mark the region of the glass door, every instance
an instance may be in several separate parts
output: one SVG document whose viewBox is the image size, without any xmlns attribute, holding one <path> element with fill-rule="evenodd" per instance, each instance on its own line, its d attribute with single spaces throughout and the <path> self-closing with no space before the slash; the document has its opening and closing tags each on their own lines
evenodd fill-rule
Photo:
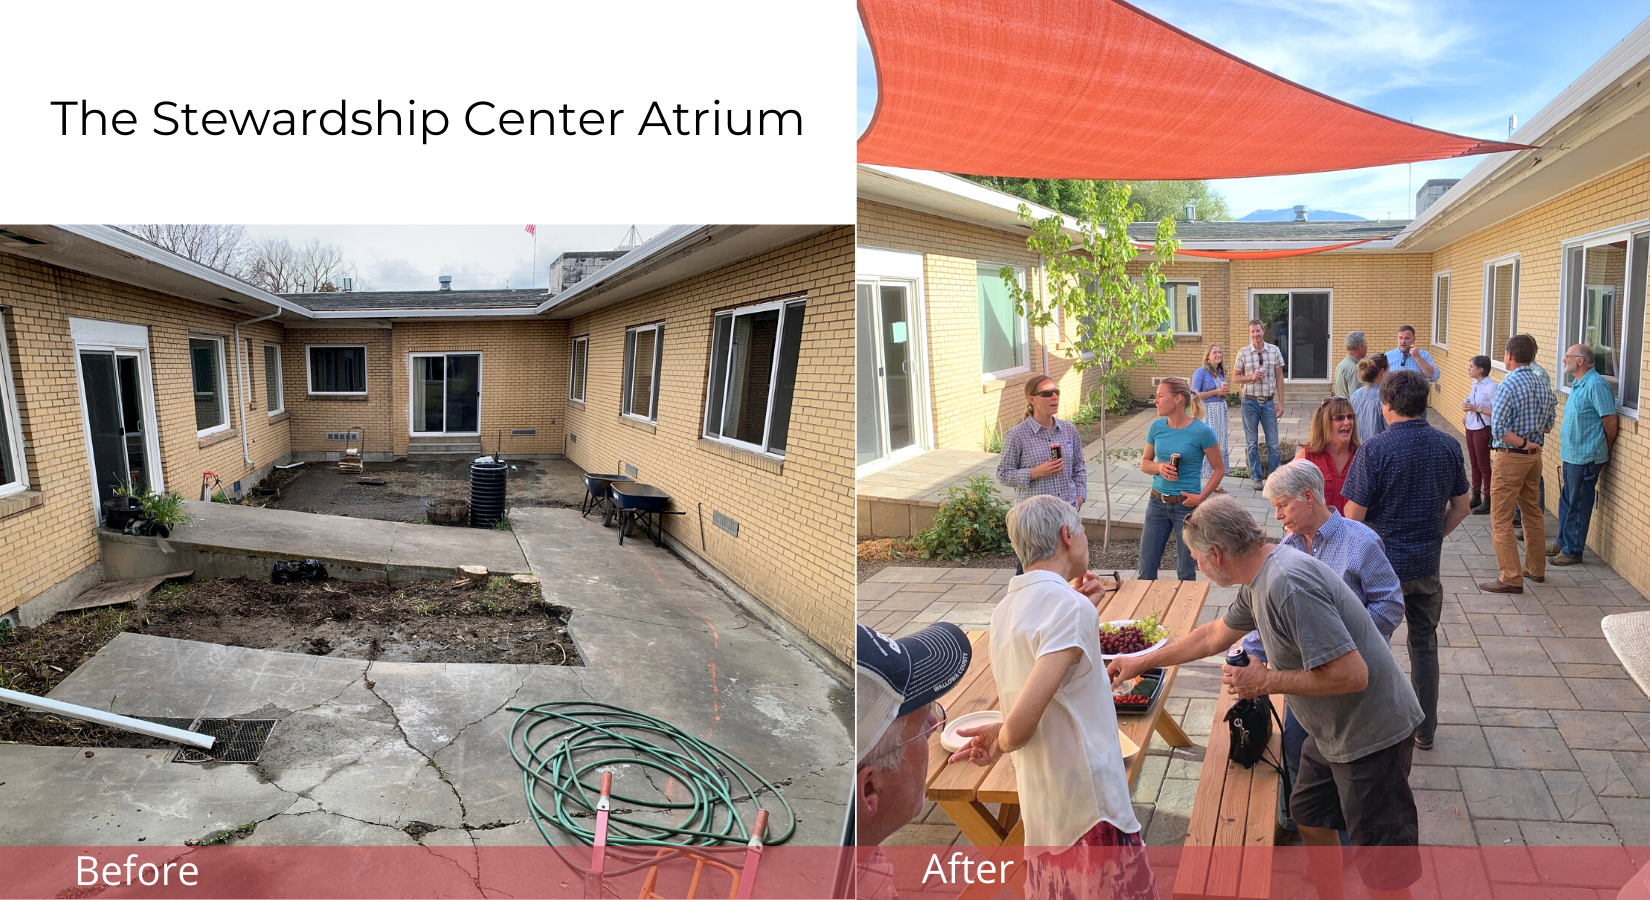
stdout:
<svg viewBox="0 0 1650 900">
<path fill-rule="evenodd" d="M 481 360 L 479 354 L 432 354 L 414 356 L 411 399 L 412 429 L 415 434 L 479 434 L 479 401 Z"/>
<path fill-rule="evenodd" d="M 137 493 L 149 489 L 145 407 L 139 357 L 136 353 L 108 351 L 83 351 L 79 354 L 82 383 L 85 394 L 85 414 L 101 517 L 101 502 L 114 498 L 116 489 L 127 484 Z"/>
<path fill-rule="evenodd" d="M 1330 376 L 1330 355 L 1331 299 L 1329 292 L 1281 291 L 1277 292 L 1258 292 L 1253 295 L 1254 316 L 1264 324 L 1264 341 L 1278 346 L 1285 363 L 1285 378 L 1293 380 L 1327 380 Z"/>
<path fill-rule="evenodd" d="M 908 282 L 862 282 L 856 285 L 856 371 L 858 382 L 856 465 L 863 465 L 918 446 L 917 366 L 921 364 L 914 351 L 911 299 L 912 285 Z"/>
</svg>

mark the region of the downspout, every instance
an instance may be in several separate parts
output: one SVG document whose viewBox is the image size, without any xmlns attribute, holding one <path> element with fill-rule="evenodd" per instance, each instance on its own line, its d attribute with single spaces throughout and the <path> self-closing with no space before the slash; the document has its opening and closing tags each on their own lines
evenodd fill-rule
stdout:
<svg viewBox="0 0 1650 900">
<path fill-rule="evenodd" d="M 246 374 L 246 369 L 251 363 L 251 351 L 247 346 L 245 359 L 237 365 L 238 372 L 239 398 L 241 406 L 240 413 L 243 450 L 243 458 L 250 472 L 255 472 L 256 467 L 250 455 L 249 444 L 249 427 L 244 418 L 248 404 L 250 386 Z M 273 314 L 234 324 L 233 335 L 236 350 L 238 357 L 242 350 L 242 346 L 239 330 L 242 325 L 248 325 L 274 319 L 281 314 L 282 309 L 278 306 Z"/>
</svg>

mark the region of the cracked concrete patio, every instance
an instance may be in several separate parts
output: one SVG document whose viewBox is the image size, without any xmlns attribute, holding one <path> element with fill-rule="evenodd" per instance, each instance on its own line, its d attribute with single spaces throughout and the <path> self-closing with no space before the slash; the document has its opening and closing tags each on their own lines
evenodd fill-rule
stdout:
<svg viewBox="0 0 1650 900">
<path fill-rule="evenodd" d="M 797 812 L 796 844 L 833 845 L 840 838 L 850 780 L 851 693 L 796 647 L 753 618 L 681 559 L 644 541 L 617 546 L 614 532 L 570 509 L 512 509 L 513 533 L 547 600 L 574 609 L 568 627 L 587 665 L 581 667 L 373 662 L 230 647 L 128 633 L 120 635 L 51 692 L 52 698 L 137 715 L 273 718 L 279 720 L 258 766 L 174 764 L 171 751 L 0 745 L 0 844 L 175 845 L 254 822 L 258 828 L 240 843 L 259 845 L 423 845 L 430 848 L 543 844 L 527 808 L 521 774 L 507 746 L 516 705 L 581 699 L 622 705 L 659 718 L 727 750 L 779 785 Z"/>
</svg>

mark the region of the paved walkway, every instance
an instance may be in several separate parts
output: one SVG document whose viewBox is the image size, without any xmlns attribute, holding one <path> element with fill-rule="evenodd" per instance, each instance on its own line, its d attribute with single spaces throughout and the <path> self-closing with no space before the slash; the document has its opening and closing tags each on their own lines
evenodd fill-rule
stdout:
<svg viewBox="0 0 1650 900">
<path fill-rule="evenodd" d="M 942 449 L 932 451 L 856 479 L 862 536 L 901 537 L 913 534 L 931 524 L 933 512 L 951 487 L 963 485 L 972 476 L 983 475 L 994 481 L 1000 455 L 976 451 Z M 1157 416 L 1154 409 L 1141 410 L 1108 430 L 1113 459 L 1110 466 L 1113 536 L 1136 537 L 1145 515 L 1146 500 L 1152 477 L 1140 472 L 1139 463 L 1147 429 Z M 1090 527 L 1104 525 L 1106 512 L 1101 443 L 1098 439 L 1084 447 L 1088 465 L 1089 499 L 1082 509 L 1084 520 Z M 1279 441 L 1303 445 L 1309 433 L 1311 417 L 1322 399 L 1314 394 L 1313 399 L 1287 402 L 1279 421 Z M 1270 518 L 1270 505 L 1243 479 L 1227 477 L 1221 486 L 1263 518 Z M 1232 467 L 1244 467 L 1246 455 L 1240 409 L 1229 408 L 1229 456 Z M 1464 437 L 1458 426 L 1432 410 L 1428 420 L 1464 443 Z"/>
<path fill-rule="evenodd" d="M 1446 596 L 1440 631 L 1441 694 L 1436 749 L 1415 752 L 1411 780 L 1420 810 L 1422 841 L 1438 845 L 1650 844 L 1650 704 L 1604 641 L 1599 622 L 1603 615 L 1650 607 L 1650 601 L 1590 553 L 1582 567 L 1549 568 L 1545 585 L 1527 585 L 1524 596 L 1482 595 L 1474 586 L 1496 572 L 1486 517 L 1472 517 L 1444 545 L 1442 571 Z M 1198 746 L 1174 751 L 1154 740 L 1134 793 L 1136 810 L 1151 846 L 1183 843 L 1220 680 L 1214 659 L 1183 666 L 1167 707 Z M 859 620 L 899 635 L 941 618 L 971 630 L 985 628 L 1010 571 L 890 567 L 859 586 Z M 966 844 L 944 813 L 928 803 L 918 821 L 892 836 L 891 843 L 927 845 Z M 1223 613 L 1236 590 L 1212 589 L 1201 622 Z M 1407 671 L 1406 630 L 1401 625 L 1393 640 L 1394 655 Z"/>
</svg>

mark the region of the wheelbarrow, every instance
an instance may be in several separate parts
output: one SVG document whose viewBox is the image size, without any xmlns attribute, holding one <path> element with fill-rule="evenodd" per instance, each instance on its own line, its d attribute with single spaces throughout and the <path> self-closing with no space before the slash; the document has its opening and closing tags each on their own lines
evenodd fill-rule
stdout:
<svg viewBox="0 0 1650 900">
<path fill-rule="evenodd" d="M 683 511 L 666 510 L 671 498 L 669 494 L 653 486 L 627 480 L 612 483 L 610 489 L 612 504 L 617 513 L 619 526 L 619 543 L 622 545 L 631 525 L 639 522 L 643 527 L 645 534 L 653 539 L 656 546 L 663 546 L 663 535 L 662 516 L 667 515 L 685 515 Z"/>
<path fill-rule="evenodd" d="M 614 509 L 610 492 L 611 485 L 616 482 L 627 482 L 633 480 L 626 476 L 614 474 L 587 474 L 583 478 L 587 489 L 585 497 L 581 504 L 581 518 L 598 508 L 602 510 L 602 522 L 604 527 L 610 525 L 614 514 Z"/>
</svg>

